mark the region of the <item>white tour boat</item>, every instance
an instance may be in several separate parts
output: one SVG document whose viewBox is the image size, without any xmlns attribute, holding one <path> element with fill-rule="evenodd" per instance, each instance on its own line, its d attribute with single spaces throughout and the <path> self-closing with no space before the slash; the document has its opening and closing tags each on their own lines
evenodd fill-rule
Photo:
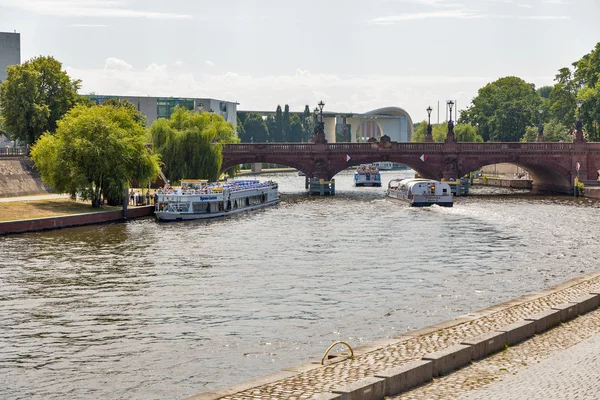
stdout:
<svg viewBox="0 0 600 400">
<path fill-rule="evenodd" d="M 390 181 L 388 185 L 387 196 L 407 202 L 412 206 L 418 207 L 436 205 L 449 207 L 453 207 L 453 198 L 451 192 L 450 186 L 446 183 L 433 180 L 416 179 L 395 179 Z"/>
<path fill-rule="evenodd" d="M 236 180 L 228 182 L 209 183 L 203 180 L 182 180 L 180 188 L 157 191 L 155 202 L 155 216 L 162 221 L 172 221 L 217 218 L 241 212 L 258 209 L 279 203 L 278 184 L 272 181 L 262 182 L 255 180 Z"/>
<path fill-rule="evenodd" d="M 354 175 L 354 180 L 355 186 L 381 186 L 381 178 L 379 170 L 376 166 L 372 165 L 360 165 L 357 169 Z"/>
</svg>

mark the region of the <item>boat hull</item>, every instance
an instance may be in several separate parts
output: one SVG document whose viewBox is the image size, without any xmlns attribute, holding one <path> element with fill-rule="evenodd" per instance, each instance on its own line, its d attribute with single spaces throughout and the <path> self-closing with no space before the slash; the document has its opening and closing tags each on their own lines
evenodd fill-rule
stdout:
<svg viewBox="0 0 600 400">
<path fill-rule="evenodd" d="M 388 191 L 387 196 L 404 202 L 413 207 L 427 207 L 435 205 L 446 207 L 453 207 L 453 200 L 451 196 L 432 196 L 416 195 L 411 198 L 404 196 L 402 192 L 396 191 Z"/>
<path fill-rule="evenodd" d="M 223 218 L 231 215 L 263 208 L 276 205 L 281 201 L 277 199 L 265 203 L 248 206 L 230 210 L 224 210 L 219 212 L 207 213 L 181 212 L 177 212 L 155 211 L 156 218 L 160 221 L 184 221 L 189 220 L 212 219 Z"/>
<path fill-rule="evenodd" d="M 355 186 L 358 187 L 365 186 L 378 187 L 382 187 L 381 182 L 355 182 Z"/>
</svg>

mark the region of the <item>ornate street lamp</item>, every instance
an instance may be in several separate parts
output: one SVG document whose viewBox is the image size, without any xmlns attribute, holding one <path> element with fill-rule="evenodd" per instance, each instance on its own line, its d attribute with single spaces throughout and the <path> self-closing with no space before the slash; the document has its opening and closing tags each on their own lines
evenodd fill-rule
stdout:
<svg viewBox="0 0 600 400">
<path fill-rule="evenodd" d="M 323 120 L 323 110 L 325 103 L 321 100 L 318 104 L 318 105 L 320 112 L 320 121 L 322 124 Z"/>
<path fill-rule="evenodd" d="M 447 105 L 449 109 L 449 114 L 448 129 L 446 142 L 455 142 L 454 134 L 453 130 L 454 126 L 454 124 L 452 120 L 452 109 L 455 103 L 451 100 L 447 100 Z"/>
<path fill-rule="evenodd" d="M 544 140 L 543 131 L 544 129 L 542 119 L 543 111 L 544 110 L 540 108 L 538 111 L 539 113 L 539 120 L 538 133 L 536 141 L 539 142 L 543 142 Z"/>
<path fill-rule="evenodd" d="M 314 143 L 327 143 L 324 132 L 323 114 L 323 110 L 325 103 L 321 100 L 318 105 L 314 110 L 315 120 L 315 132 Z M 319 118 L 320 115 L 320 120 Z"/>
<path fill-rule="evenodd" d="M 428 114 L 428 120 L 427 131 L 425 141 L 428 142 L 433 142 L 432 133 L 432 127 L 430 122 L 430 118 L 432 110 L 431 106 L 428 106 L 428 108 L 426 110 Z"/>
<path fill-rule="evenodd" d="M 581 107 L 583 103 L 582 99 L 578 99 L 576 105 L 577 105 L 578 113 L 578 118 L 576 124 L 576 133 L 575 142 L 583 142 L 585 141 L 583 133 L 583 124 L 581 120 Z"/>
</svg>

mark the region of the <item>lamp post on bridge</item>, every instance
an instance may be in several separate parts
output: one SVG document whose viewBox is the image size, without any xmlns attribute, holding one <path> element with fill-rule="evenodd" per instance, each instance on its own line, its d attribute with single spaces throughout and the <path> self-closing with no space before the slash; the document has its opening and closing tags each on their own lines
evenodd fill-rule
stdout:
<svg viewBox="0 0 600 400">
<path fill-rule="evenodd" d="M 453 129 L 454 128 L 454 124 L 452 120 L 452 109 L 455 103 L 451 100 L 447 100 L 447 105 L 449 109 L 449 113 L 448 130 L 447 134 L 446 143 L 451 142 L 456 142 Z"/>
<path fill-rule="evenodd" d="M 322 100 L 318 103 L 318 107 L 314 109 L 315 121 L 315 134 L 313 140 L 314 144 L 323 144 L 327 143 L 324 132 L 323 113 L 323 109 L 325 104 Z"/>
<path fill-rule="evenodd" d="M 582 99 L 578 99 L 577 102 L 578 118 L 576 124 L 576 133 L 574 142 L 578 143 L 582 143 L 586 141 L 585 140 L 583 132 L 583 124 L 581 120 L 581 107 L 583 103 Z"/>
<path fill-rule="evenodd" d="M 428 112 L 428 120 L 427 131 L 425 139 L 426 142 L 433 142 L 432 133 L 432 127 L 430 122 L 430 118 L 432 110 L 431 106 L 427 106 L 429 107 L 425 110 Z"/>
<path fill-rule="evenodd" d="M 536 140 L 538 142 L 544 142 L 543 130 L 544 130 L 542 118 L 543 113 L 543 109 L 540 108 L 538 111 L 539 113 L 539 119 L 538 134 Z"/>
</svg>

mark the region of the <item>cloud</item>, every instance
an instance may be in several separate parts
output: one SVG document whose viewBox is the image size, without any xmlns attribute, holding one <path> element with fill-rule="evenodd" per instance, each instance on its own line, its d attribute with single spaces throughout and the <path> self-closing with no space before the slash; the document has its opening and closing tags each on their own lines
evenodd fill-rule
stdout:
<svg viewBox="0 0 600 400">
<path fill-rule="evenodd" d="M 529 9 L 533 8 L 533 6 L 528 4 L 518 4 L 518 7 L 522 8 L 526 8 Z"/>
<path fill-rule="evenodd" d="M 370 23 L 377 24 L 390 24 L 403 21 L 429 19 L 457 19 L 478 18 L 482 15 L 478 15 L 476 11 L 468 10 L 449 10 L 447 11 L 438 11 L 418 13 L 409 13 L 376 18 L 369 21 Z"/>
<path fill-rule="evenodd" d="M 448 3 L 447 0 L 381 0 L 381 3 L 398 3 L 396 2 L 414 4 L 428 6 L 444 8 L 462 7 L 465 5 L 458 3 Z"/>
<path fill-rule="evenodd" d="M 104 69 L 106 71 L 131 71 L 133 68 L 133 66 L 129 64 L 125 61 L 117 58 L 111 57 L 112 58 L 107 58 L 105 62 Z"/>
<path fill-rule="evenodd" d="M 348 112 L 364 112 L 381 107 L 395 105 L 406 109 L 416 121 L 426 117 L 425 109 L 428 105 L 443 104 L 448 99 L 458 100 L 460 109 L 466 107 L 484 84 L 496 80 L 499 76 L 474 76 L 414 75 L 410 76 L 384 75 L 359 76 L 318 73 L 300 69 L 281 75 L 250 75 L 233 72 L 213 73 L 190 73 L 170 64 L 166 65 L 152 64 L 145 68 L 135 68 L 125 61 L 114 57 L 106 60 L 105 68 L 93 69 L 66 68 L 71 77 L 82 80 L 82 93 L 123 95 L 179 97 L 208 97 L 240 102 L 240 110 L 274 110 L 278 104 L 289 104 L 291 109 L 301 111 L 307 103 L 312 109 L 322 99 L 329 111 Z M 523 77 L 526 81 L 544 84 L 552 84 L 553 76 L 543 77 Z"/>
<path fill-rule="evenodd" d="M 468 10 L 458 10 L 438 11 L 419 13 L 409 13 L 397 15 L 376 18 L 369 21 L 370 23 L 380 25 L 388 25 L 400 22 L 406 21 L 428 19 L 478 19 L 487 18 L 506 19 L 529 20 L 563 20 L 570 19 L 570 17 L 562 15 L 531 15 L 527 16 L 521 15 L 497 14 L 485 14 L 475 10 Z"/>
<path fill-rule="evenodd" d="M 110 25 L 102 24 L 71 24 L 70 27 L 74 27 L 89 28 L 105 28 L 109 26 Z"/>
<path fill-rule="evenodd" d="M 214 66 L 214 63 L 212 61 L 208 60 L 207 61 L 206 59 L 205 64 L 210 66 Z"/>
<path fill-rule="evenodd" d="M 571 4 L 571 1 L 561 0 L 545 0 L 541 3 L 548 4 L 563 5 L 567 5 Z"/>
<path fill-rule="evenodd" d="M 191 19 L 192 15 L 148 11 L 141 9 L 133 9 L 124 7 L 127 3 L 121 0 L 0 0 L 0 7 L 21 9 L 32 13 L 51 16 L 72 17 L 105 17 L 128 18 L 167 19 Z"/>
</svg>

